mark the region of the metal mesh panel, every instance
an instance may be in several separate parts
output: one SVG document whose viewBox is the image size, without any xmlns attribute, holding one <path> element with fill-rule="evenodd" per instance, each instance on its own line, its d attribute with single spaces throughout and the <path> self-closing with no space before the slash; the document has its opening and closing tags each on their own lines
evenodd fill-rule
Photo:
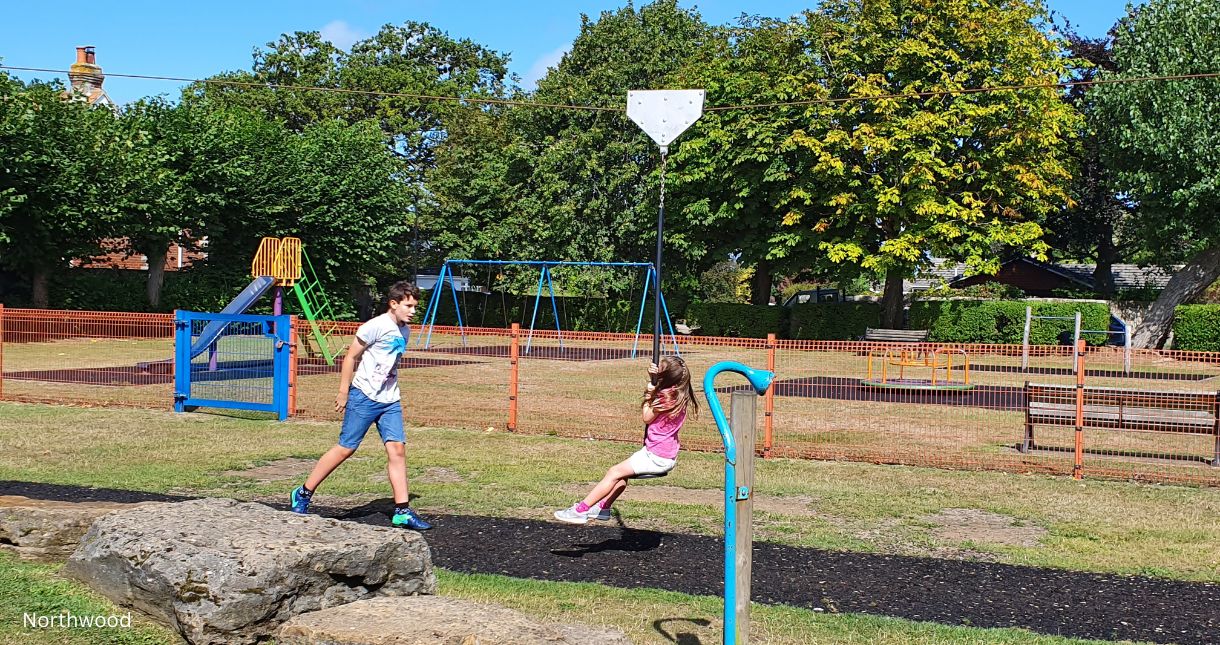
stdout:
<svg viewBox="0 0 1220 645">
<path fill-rule="evenodd" d="M 173 380 L 173 320 L 172 315 L 3 308 L 3 338 L 3 396 L 6 400 L 71 404 L 167 408 L 172 400 Z"/>
<path fill-rule="evenodd" d="M 196 399 L 270 405 L 274 402 L 274 339 L 266 336 L 263 322 L 231 322 L 226 325 L 222 334 L 211 347 L 190 358 L 191 397 Z M 192 345 L 199 340 L 207 326 L 214 322 L 207 319 L 190 320 Z"/>
<path fill-rule="evenodd" d="M 1034 346 L 1023 370 L 1021 346 L 801 341 L 695 337 L 679 337 L 679 348 L 694 376 L 696 393 L 702 405 L 702 376 L 713 363 L 728 359 L 763 368 L 773 360 L 777 378 L 767 398 L 758 407 L 759 451 L 774 456 L 896 463 L 942 467 L 1071 474 L 1079 459 L 1083 476 L 1220 485 L 1217 401 L 1220 354 L 1093 347 L 1084 351 L 1079 407 L 1074 347 Z M 517 332 L 515 371 L 513 330 L 435 327 L 427 350 L 414 338 L 399 367 L 405 416 L 409 424 L 503 430 L 515 421 L 515 432 L 640 442 L 643 431 L 638 409 L 651 353 L 650 339 L 623 334 L 547 331 Z M 173 319 L 168 315 L 0 309 L 0 392 L 6 400 L 168 408 L 173 396 Z M 205 352 L 191 360 L 198 387 L 222 391 L 225 397 L 266 401 L 269 385 L 262 367 L 270 358 L 254 331 L 234 327 L 217 345 L 217 379 L 210 379 L 211 357 Z M 338 421 L 334 408 L 341 366 L 298 354 L 295 380 L 296 414 L 311 418 Z M 687 449 L 719 451 L 722 443 L 704 404 L 700 415 L 690 417 L 680 439 Z M 747 386 L 730 374 L 715 384 L 726 410 L 731 390 Z M 349 342 L 359 324 L 332 323 Z"/>
<path fill-rule="evenodd" d="M 508 408 L 509 351 L 511 331 L 502 329 L 465 328 L 465 343 L 457 327 L 437 327 L 433 331 L 429 349 L 421 349 L 413 338 L 398 365 L 405 423 L 415 425 L 504 430 Z M 331 367 L 321 358 L 299 358 L 296 380 L 296 414 L 314 419 L 341 420 L 341 414 L 334 411 L 342 364 L 341 357 Z M 336 322 L 336 336 L 343 336 L 349 343 L 360 323 Z"/>
</svg>

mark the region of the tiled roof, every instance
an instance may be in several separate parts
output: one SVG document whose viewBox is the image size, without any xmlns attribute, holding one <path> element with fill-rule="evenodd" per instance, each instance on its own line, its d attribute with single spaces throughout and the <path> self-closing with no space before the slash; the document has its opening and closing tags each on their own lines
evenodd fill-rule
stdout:
<svg viewBox="0 0 1220 645">
<path fill-rule="evenodd" d="M 1172 274 L 1167 273 L 1159 267 L 1143 267 L 1133 264 L 1113 264 L 1110 269 L 1117 289 L 1137 289 L 1147 287 L 1163 289 L 1171 278 Z M 1059 264 L 1060 267 L 1074 274 L 1092 285 L 1095 265 L 1091 264 Z"/>
<path fill-rule="evenodd" d="M 1161 268 L 1153 266 L 1145 267 L 1134 264 L 1114 264 L 1111 268 L 1116 288 L 1120 290 L 1150 287 L 1158 289 L 1164 288 L 1172 276 Z M 919 275 L 912 279 L 904 281 L 904 292 L 924 290 L 945 283 L 951 284 L 966 277 L 965 273 L 966 265 L 941 259 L 934 259 L 932 268 L 923 270 Z M 1093 274 L 1096 264 L 1040 262 L 1031 258 L 1018 258 L 1009 262 L 1020 260 L 1064 276 L 1089 288 L 1093 287 Z"/>
</svg>

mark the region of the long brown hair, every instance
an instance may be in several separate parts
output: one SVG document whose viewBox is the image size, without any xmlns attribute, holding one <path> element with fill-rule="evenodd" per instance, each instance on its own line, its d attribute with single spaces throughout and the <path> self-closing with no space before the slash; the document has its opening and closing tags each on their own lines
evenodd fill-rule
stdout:
<svg viewBox="0 0 1220 645">
<path fill-rule="evenodd" d="M 681 414 L 691 408 L 698 416 L 698 403 L 692 386 L 690 373 L 681 357 L 677 356 L 666 356 L 661 359 L 655 385 L 649 403 L 657 413 L 672 417 Z"/>
</svg>

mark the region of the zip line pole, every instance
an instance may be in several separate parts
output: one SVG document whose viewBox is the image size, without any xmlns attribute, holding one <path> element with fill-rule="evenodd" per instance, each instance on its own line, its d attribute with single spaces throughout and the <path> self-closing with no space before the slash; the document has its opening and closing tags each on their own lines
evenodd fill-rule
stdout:
<svg viewBox="0 0 1220 645">
<path fill-rule="evenodd" d="M 662 308 L 661 285 L 662 285 L 664 217 L 665 174 L 669 144 L 679 136 L 702 115 L 706 90 L 630 90 L 627 97 L 627 114 L 659 147 L 661 158 L 661 182 L 654 270 L 656 279 L 654 297 L 653 361 L 659 364 Z"/>
</svg>

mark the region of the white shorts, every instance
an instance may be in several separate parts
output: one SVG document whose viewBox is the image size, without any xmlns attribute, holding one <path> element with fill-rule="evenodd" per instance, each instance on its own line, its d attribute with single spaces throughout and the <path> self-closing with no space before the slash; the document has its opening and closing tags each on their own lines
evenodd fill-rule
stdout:
<svg viewBox="0 0 1220 645">
<path fill-rule="evenodd" d="M 631 455 L 627 460 L 628 464 L 636 475 L 647 474 L 662 474 L 667 473 L 675 467 L 676 463 L 676 459 L 669 459 L 658 456 L 650 452 L 646 448 L 642 448 Z"/>
</svg>

